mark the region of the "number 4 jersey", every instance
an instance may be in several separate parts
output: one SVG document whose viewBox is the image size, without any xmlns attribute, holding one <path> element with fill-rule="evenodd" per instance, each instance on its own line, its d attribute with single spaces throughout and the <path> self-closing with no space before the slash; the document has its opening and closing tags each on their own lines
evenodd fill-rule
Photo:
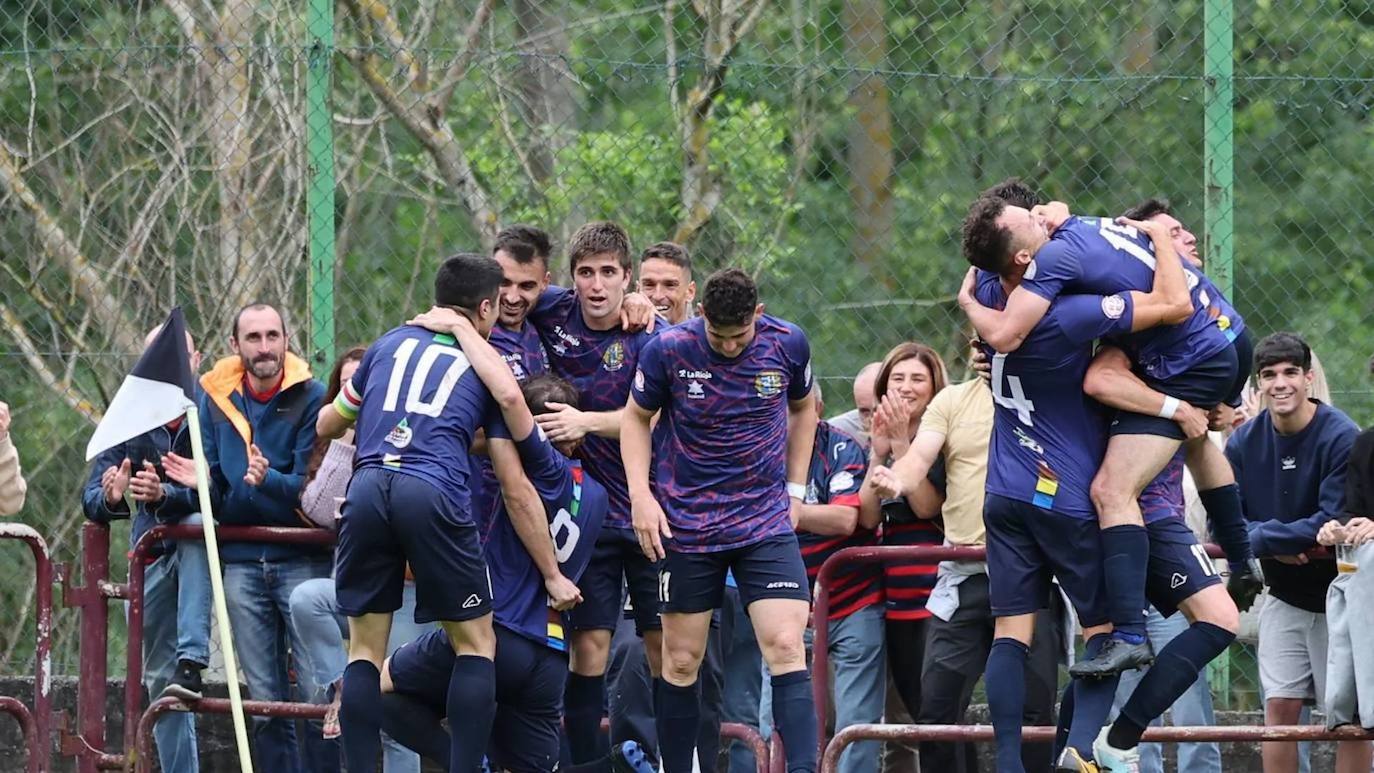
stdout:
<svg viewBox="0 0 1374 773">
<path fill-rule="evenodd" d="M 1020 346 L 1012 354 L 989 354 L 992 358 L 992 384 L 995 406 L 986 491 L 1074 517 L 1096 519 L 1089 495 L 1089 486 L 1104 456 L 1107 434 L 1107 415 L 1103 407 L 1083 392 L 1083 380 L 1093 355 L 1092 340 L 1130 332 L 1133 308 L 1129 292 L 1106 296 L 1061 295 Z M 997 276 L 980 271 L 975 293 L 980 303 L 993 308 L 1004 308 L 1007 296 Z"/>
<path fill-rule="evenodd" d="M 341 415 L 357 419 L 355 470 L 377 466 L 420 478 L 435 486 L 463 512 L 471 516 L 470 478 L 474 469 L 468 452 L 477 428 L 486 427 L 489 433 L 505 429 L 496 403 L 452 337 L 412 326 L 402 326 L 389 331 L 369 346 L 356 372 L 341 390 L 334 404 Z"/>
<path fill-rule="evenodd" d="M 608 492 L 599 482 L 585 474 L 580 464 L 565 457 L 551 445 L 538 426 L 530 435 L 516 443 L 526 474 L 544 503 L 556 556 L 562 575 L 577 583 L 591 560 L 595 545 L 609 508 Z M 492 586 L 494 615 L 496 623 L 522 636 L 560 651 L 565 651 L 564 617 L 550 609 L 542 577 L 511 524 L 503 503 L 499 503 L 484 551 Z"/>
</svg>

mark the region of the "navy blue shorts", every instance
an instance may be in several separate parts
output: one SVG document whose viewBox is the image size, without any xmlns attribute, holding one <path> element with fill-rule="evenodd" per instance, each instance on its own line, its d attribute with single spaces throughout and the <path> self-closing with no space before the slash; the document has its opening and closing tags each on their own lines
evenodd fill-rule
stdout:
<svg viewBox="0 0 1374 773">
<path fill-rule="evenodd" d="M 722 606 L 727 572 L 733 572 L 742 604 L 746 608 L 755 601 L 766 599 L 793 599 L 810 602 L 809 584 L 798 541 L 794 532 L 774 536 L 746 546 L 714 552 L 687 553 L 668 550 L 659 579 L 660 607 L 664 613 L 698 613 L 717 609 Z"/>
<path fill-rule="evenodd" d="M 1150 552 L 1147 572 L 1146 599 L 1165 617 L 1172 615 L 1184 601 L 1209 586 L 1220 584 L 1221 578 L 1212 561 L 1194 534 L 1181 519 L 1170 517 L 1145 524 L 1150 540 Z"/>
<path fill-rule="evenodd" d="M 1148 385 L 1157 391 L 1184 401 L 1203 410 L 1209 410 L 1221 404 L 1233 406 L 1239 405 L 1253 355 L 1248 331 L 1242 331 L 1229 346 L 1183 373 L 1168 379 L 1155 379 L 1137 370 L 1137 375 Z M 1110 429 L 1110 435 L 1145 434 L 1184 440 L 1186 436 L 1175 420 L 1122 411 L 1115 416 Z"/>
<path fill-rule="evenodd" d="M 1110 620 L 1104 583 L 1100 529 L 1097 520 L 1077 518 L 990 493 L 985 498 L 985 520 L 990 604 L 992 614 L 997 617 L 1031 614 L 1049 607 L 1055 577 L 1076 610 L 1081 626 L 1085 628 L 1103 624 Z"/>
<path fill-rule="evenodd" d="M 622 588 L 628 588 L 637 632 L 642 636 L 645 631 L 661 629 L 657 602 L 658 566 L 643 554 L 636 536 L 631 529 L 603 528 L 599 534 L 589 565 L 577 583 L 584 599 L 569 612 L 569 630 L 614 630 L 621 616 Z"/>
<path fill-rule="evenodd" d="M 546 773 L 555 769 L 559 758 L 559 728 L 562 712 L 562 696 L 569 666 L 566 655 L 498 625 L 495 629 L 497 640 L 495 664 L 497 708 L 487 755 L 496 768 L 517 773 Z M 445 716 L 449 679 L 456 657 L 443 630 L 434 630 L 401 647 L 390 657 L 389 672 L 394 689 L 420 702 L 440 717 Z"/>
<path fill-rule="evenodd" d="M 407 562 L 415 578 L 416 594 L 415 622 L 422 623 L 438 621 L 466 621 L 491 613 L 491 587 L 479 542 L 478 530 L 470 514 L 462 512 L 428 482 L 396 471 L 366 467 L 353 475 L 342 511 L 337 546 L 336 581 L 339 610 L 346 616 L 393 612 L 400 607 Z"/>
</svg>

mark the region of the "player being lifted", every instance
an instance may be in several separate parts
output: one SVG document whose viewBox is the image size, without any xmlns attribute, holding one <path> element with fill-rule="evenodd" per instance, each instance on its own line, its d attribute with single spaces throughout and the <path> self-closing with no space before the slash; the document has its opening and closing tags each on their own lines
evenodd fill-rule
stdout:
<svg viewBox="0 0 1374 773">
<path fill-rule="evenodd" d="M 816 723 L 803 642 L 809 607 L 807 578 L 794 529 L 798 504 L 804 497 L 817 421 L 811 391 L 810 348 L 804 333 L 793 324 L 764 314 L 753 279 L 738 269 L 724 269 L 706 280 L 699 316 L 663 332 L 643 350 L 621 429 L 621 446 L 632 503 L 635 534 L 646 557 L 664 559 L 659 582 L 663 627 L 663 676 L 656 684 L 656 719 L 664 773 L 691 772 L 699 711 L 698 676 L 712 611 L 721 604 L 727 571 L 732 571 L 772 676 L 774 723 L 784 740 L 789 773 L 815 771 Z M 651 439 L 651 419 L 661 410 L 656 437 Z"/>
<path fill-rule="evenodd" d="M 357 420 L 355 472 L 343 508 L 338 540 L 336 577 L 339 606 L 350 622 L 349 662 L 343 677 L 341 709 L 345 757 L 351 769 L 369 770 L 380 751 L 380 675 L 393 611 L 399 607 L 406 564 L 410 565 L 416 580 L 416 622 L 440 622 L 456 654 L 444 695 L 450 712 L 462 711 L 469 720 L 455 725 L 449 757 L 451 771 L 469 773 L 480 767 L 495 712 L 494 648 L 490 585 L 470 504 L 471 444 L 479 426 L 498 436 L 504 429 L 497 405 L 452 337 L 408 325 L 390 330 L 369 347 L 355 373 L 332 405 L 322 408 L 316 425 L 320 437 L 335 438 Z M 565 608 L 578 600 L 577 588 L 559 572 L 542 503 L 524 475 L 514 442 L 490 437 L 487 448 L 506 494 L 510 520 L 545 579 L 545 588 L 558 607 Z M 501 267 L 490 257 L 462 253 L 443 262 L 435 281 L 435 304 L 468 317 L 483 337 L 495 321 Z"/>
<path fill-rule="evenodd" d="M 1074 676 L 1107 675 L 1149 663 L 1153 656 L 1144 632 L 1144 595 L 1149 544 L 1138 504 L 1140 494 L 1173 456 L 1186 436 L 1174 417 L 1183 401 L 1204 410 L 1239 401 L 1250 346 L 1241 319 L 1200 271 L 1184 267 L 1192 308 L 1184 319 L 1122 337 L 1121 344 L 1131 352 L 1142 379 L 1165 396 L 1156 416 L 1120 411 L 1112 422 L 1106 455 L 1092 483 L 1091 494 L 1103 532 L 1103 564 L 1114 636 L 1100 652 L 1072 667 Z M 1155 277 L 1156 252 L 1137 229 L 1102 218 L 1073 217 L 1059 201 L 1030 210 L 995 196 L 982 196 L 973 204 L 964 224 L 964 253 L 972 265 L 1016 282 L 1003 309 L 988 308 L 974 297 L 972 271 L 960 291 L 960 303 L 982 339 L 1000 353 L 1015 351 L 1060 294 L 1081 293 L 1108 296 L 1151 287 Z M 1187 444 L 1201 488 L 1218 492 L 1210 501 L 1216 533 L 1238 573 L 1252 572 L 1255 564 L 1245 533 L 1238 495 L 1220 450 L 1200 436 Z M 1013 392 L 995 394 L 999 402 L 1023 400 Z"/>
</svg>

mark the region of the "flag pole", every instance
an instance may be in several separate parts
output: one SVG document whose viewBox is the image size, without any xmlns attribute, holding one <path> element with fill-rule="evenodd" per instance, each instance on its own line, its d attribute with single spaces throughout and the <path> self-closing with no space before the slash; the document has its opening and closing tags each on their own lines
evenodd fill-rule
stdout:
<svg viewBox="0 0 1374 773">
<path fill-rule="evenodd" d="M 212 590 L 217 622 L 219 628 L 239 760 L 242 773 L 252 773 L 253 769 L 247 736 L 246 722 L 239 688 L 238 671 L 226 602 L 210 495 L 209 483 L 197 406 L 191 405 L 186 412 L 192 444 L 195 469 Z"/>
</svg>

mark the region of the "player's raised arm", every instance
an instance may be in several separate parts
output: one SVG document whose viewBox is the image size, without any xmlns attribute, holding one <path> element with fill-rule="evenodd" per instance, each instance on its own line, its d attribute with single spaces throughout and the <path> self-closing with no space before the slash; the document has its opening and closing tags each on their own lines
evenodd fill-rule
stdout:
<svg viewBox="0 0 1374 773">
<path fill-rule="evenodd" d="M 455 338 L 473 370 L 489 391 L 498 406 L 514 440 L 523 440 L 534 430 L 534 420 L 525 401 L 521 388 L 510 368 L 486 339 L 482 337 L 468 317 L 447 308 L 436 307 L 410 320 L 407 324 L 417 325 L 432 331 L 450 334 Z"/>
<path fill-rule="evenodd" d="M 966 275 L 958 295 L 959 304 L 978 334 L 979 338 L 1000 353 L 1008 353 L 1017 349 L 1049 309 L 1050 301 L 1019 286 L 1009 294 L 1005 309 L 999 310 L 983 306 L 974 296 L 977 269 L 970 269 Z"/>
<path fill-rule="evenodd" d="M 362 391 L 359 385 L 365 381 L 355 372 L 354 377 L 345 382 L 333 402 L 322 406 L 317 416 L 316 431 L 317 436 L 322 439 L 333 440 L 342 437 L 356 422 L 362 403 Z M 365 372 L 361 363 L 358 370 Z M 368 359 L 365 354 L 364 361 Z"/>
<path fill-rule="evenodd" d="M 1155 256 L 1154 280 L 1150 292 L 1132 291 L 1133 308 L 1132 331 L 1141 331 L 1155 326 L 1179 324 L 1187 320 L 1194 311 L 1181 259 L 1174 246 L 1168 227 L 1164 224 L 1153 220 L 1141 221 L 1120 217 L 1115 220 L 1118 225 L 1133 227 L 1148 236 L 1153 244 Z"/>
</svg>

